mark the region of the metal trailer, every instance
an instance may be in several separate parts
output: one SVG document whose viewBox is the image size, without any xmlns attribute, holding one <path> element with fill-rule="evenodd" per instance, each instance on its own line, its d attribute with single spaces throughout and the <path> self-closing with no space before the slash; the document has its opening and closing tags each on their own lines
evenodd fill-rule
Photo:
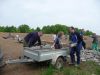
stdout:
<svg viewBox="0 0 100 75">
<path fill-rule="evenodd" d="M 16 63 L 32 62 L 39 62 L 50 61 L 52 65 L 53 65 L 58 69 L 62 68 L 63 67 L 65 62 L 66 62 L 67 56 L 67 48 L 57 49 L 53 49 L 49 46 L 43 46 L 41 49 L 38 45 L 37 47 L 31 47 L 33 48 L 25 47 L 24 48 L 23 53 L 20 59 L 10 60 L 6 61 L 7 64 Z"/>
<path fill-rule="evenodd" d="M 3 54 L 1 50 L 1 47 L 0 50 L 0 67 L 4 66 L 3 65 Z"/>
</svg>

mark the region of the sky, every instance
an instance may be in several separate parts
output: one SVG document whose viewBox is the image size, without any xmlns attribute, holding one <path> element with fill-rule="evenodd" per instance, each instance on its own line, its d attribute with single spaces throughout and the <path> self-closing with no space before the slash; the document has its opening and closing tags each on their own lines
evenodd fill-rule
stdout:
<svg viewBox="0 0 100 75">
<path fill-rule="evenodd" d="M 63 25 L 72 26 L 80 28 L 84 28 L 86 30 L 90 30 L 100 35 L 100 4 L 100 0 L 0 0 L 0 26 L 9 26 L 13 25 L 17 27 L 22 24 L 27 24 L 31 27 L 34 28 L 32 27 L 36 28 L 37 26 L 42 27 L 46 25 L 63 24 Z"/>
</svg>

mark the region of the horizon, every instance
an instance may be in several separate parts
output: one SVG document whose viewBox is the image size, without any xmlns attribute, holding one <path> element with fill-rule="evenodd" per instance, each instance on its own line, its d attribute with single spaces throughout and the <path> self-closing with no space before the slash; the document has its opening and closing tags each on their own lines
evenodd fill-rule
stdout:
<svg viewBox="0 0 100 75">
<path fill-rule="evenodd" d="M 17 27 L 22 24 L 26 24 L 30 26 L 32 28 L 40 27 L 41 29 L 44 26 L 51 25 L 60 24 L 68 26 L 73 26 L 78 28 L 81 29 L 89 30 L 98 34 L 99 36 L 100 34 L 99 30 L 100 26 L 99 24 L 100 16 L 100 1 L 98 0 L 41 0 L 43 1 L 39 0 L 0 0 L 0 26 L 11 26 L 13 25 Z"/>
</svg>

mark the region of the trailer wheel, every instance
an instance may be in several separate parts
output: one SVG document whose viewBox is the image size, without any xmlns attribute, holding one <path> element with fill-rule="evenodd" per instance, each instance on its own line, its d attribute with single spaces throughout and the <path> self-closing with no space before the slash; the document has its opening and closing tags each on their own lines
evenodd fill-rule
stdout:
<svg viewBox="0 0 100 75">
<path fill-rule="evenodd" d="M 63 68 L 64 64 L 64 62 L 63 58 L 59 57 L 56 62 L 55 64 L 55 68 L 58 69 L 59 69 Z"/>
</svg>

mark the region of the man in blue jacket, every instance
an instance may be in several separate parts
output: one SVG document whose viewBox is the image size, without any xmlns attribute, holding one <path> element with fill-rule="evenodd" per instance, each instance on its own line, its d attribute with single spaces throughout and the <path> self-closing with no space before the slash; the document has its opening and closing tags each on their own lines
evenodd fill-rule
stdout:
<svg viewBox="0 0 100 75">
<path fill-rule="evenodd" d="M 75 63 L 75 54 L 74 56 L 75 52 L 77 57 L 77 62 L 76 66 L 78 66 L 80 63 L 80 51 L 82 47 L 82 40 L 83 40 L 81 35 L 79 34 L 81 33 L 76 32 L 74 27 L 70 27 L 70 38 L 69 36 L 70 42 L 70 53 L 71 63 L 69 63 L 74 65 Z"/>
<path fill-rule="evenodd" d="M 41 32 L 32 32 L 28 34 L 27 34 L 25 38 L 24 39 L 24 47 L 31 47 L 35 45 L 36 44 L 41 46 L 41 41 L 40 37 L 44 34 Z"/>
</svg>

